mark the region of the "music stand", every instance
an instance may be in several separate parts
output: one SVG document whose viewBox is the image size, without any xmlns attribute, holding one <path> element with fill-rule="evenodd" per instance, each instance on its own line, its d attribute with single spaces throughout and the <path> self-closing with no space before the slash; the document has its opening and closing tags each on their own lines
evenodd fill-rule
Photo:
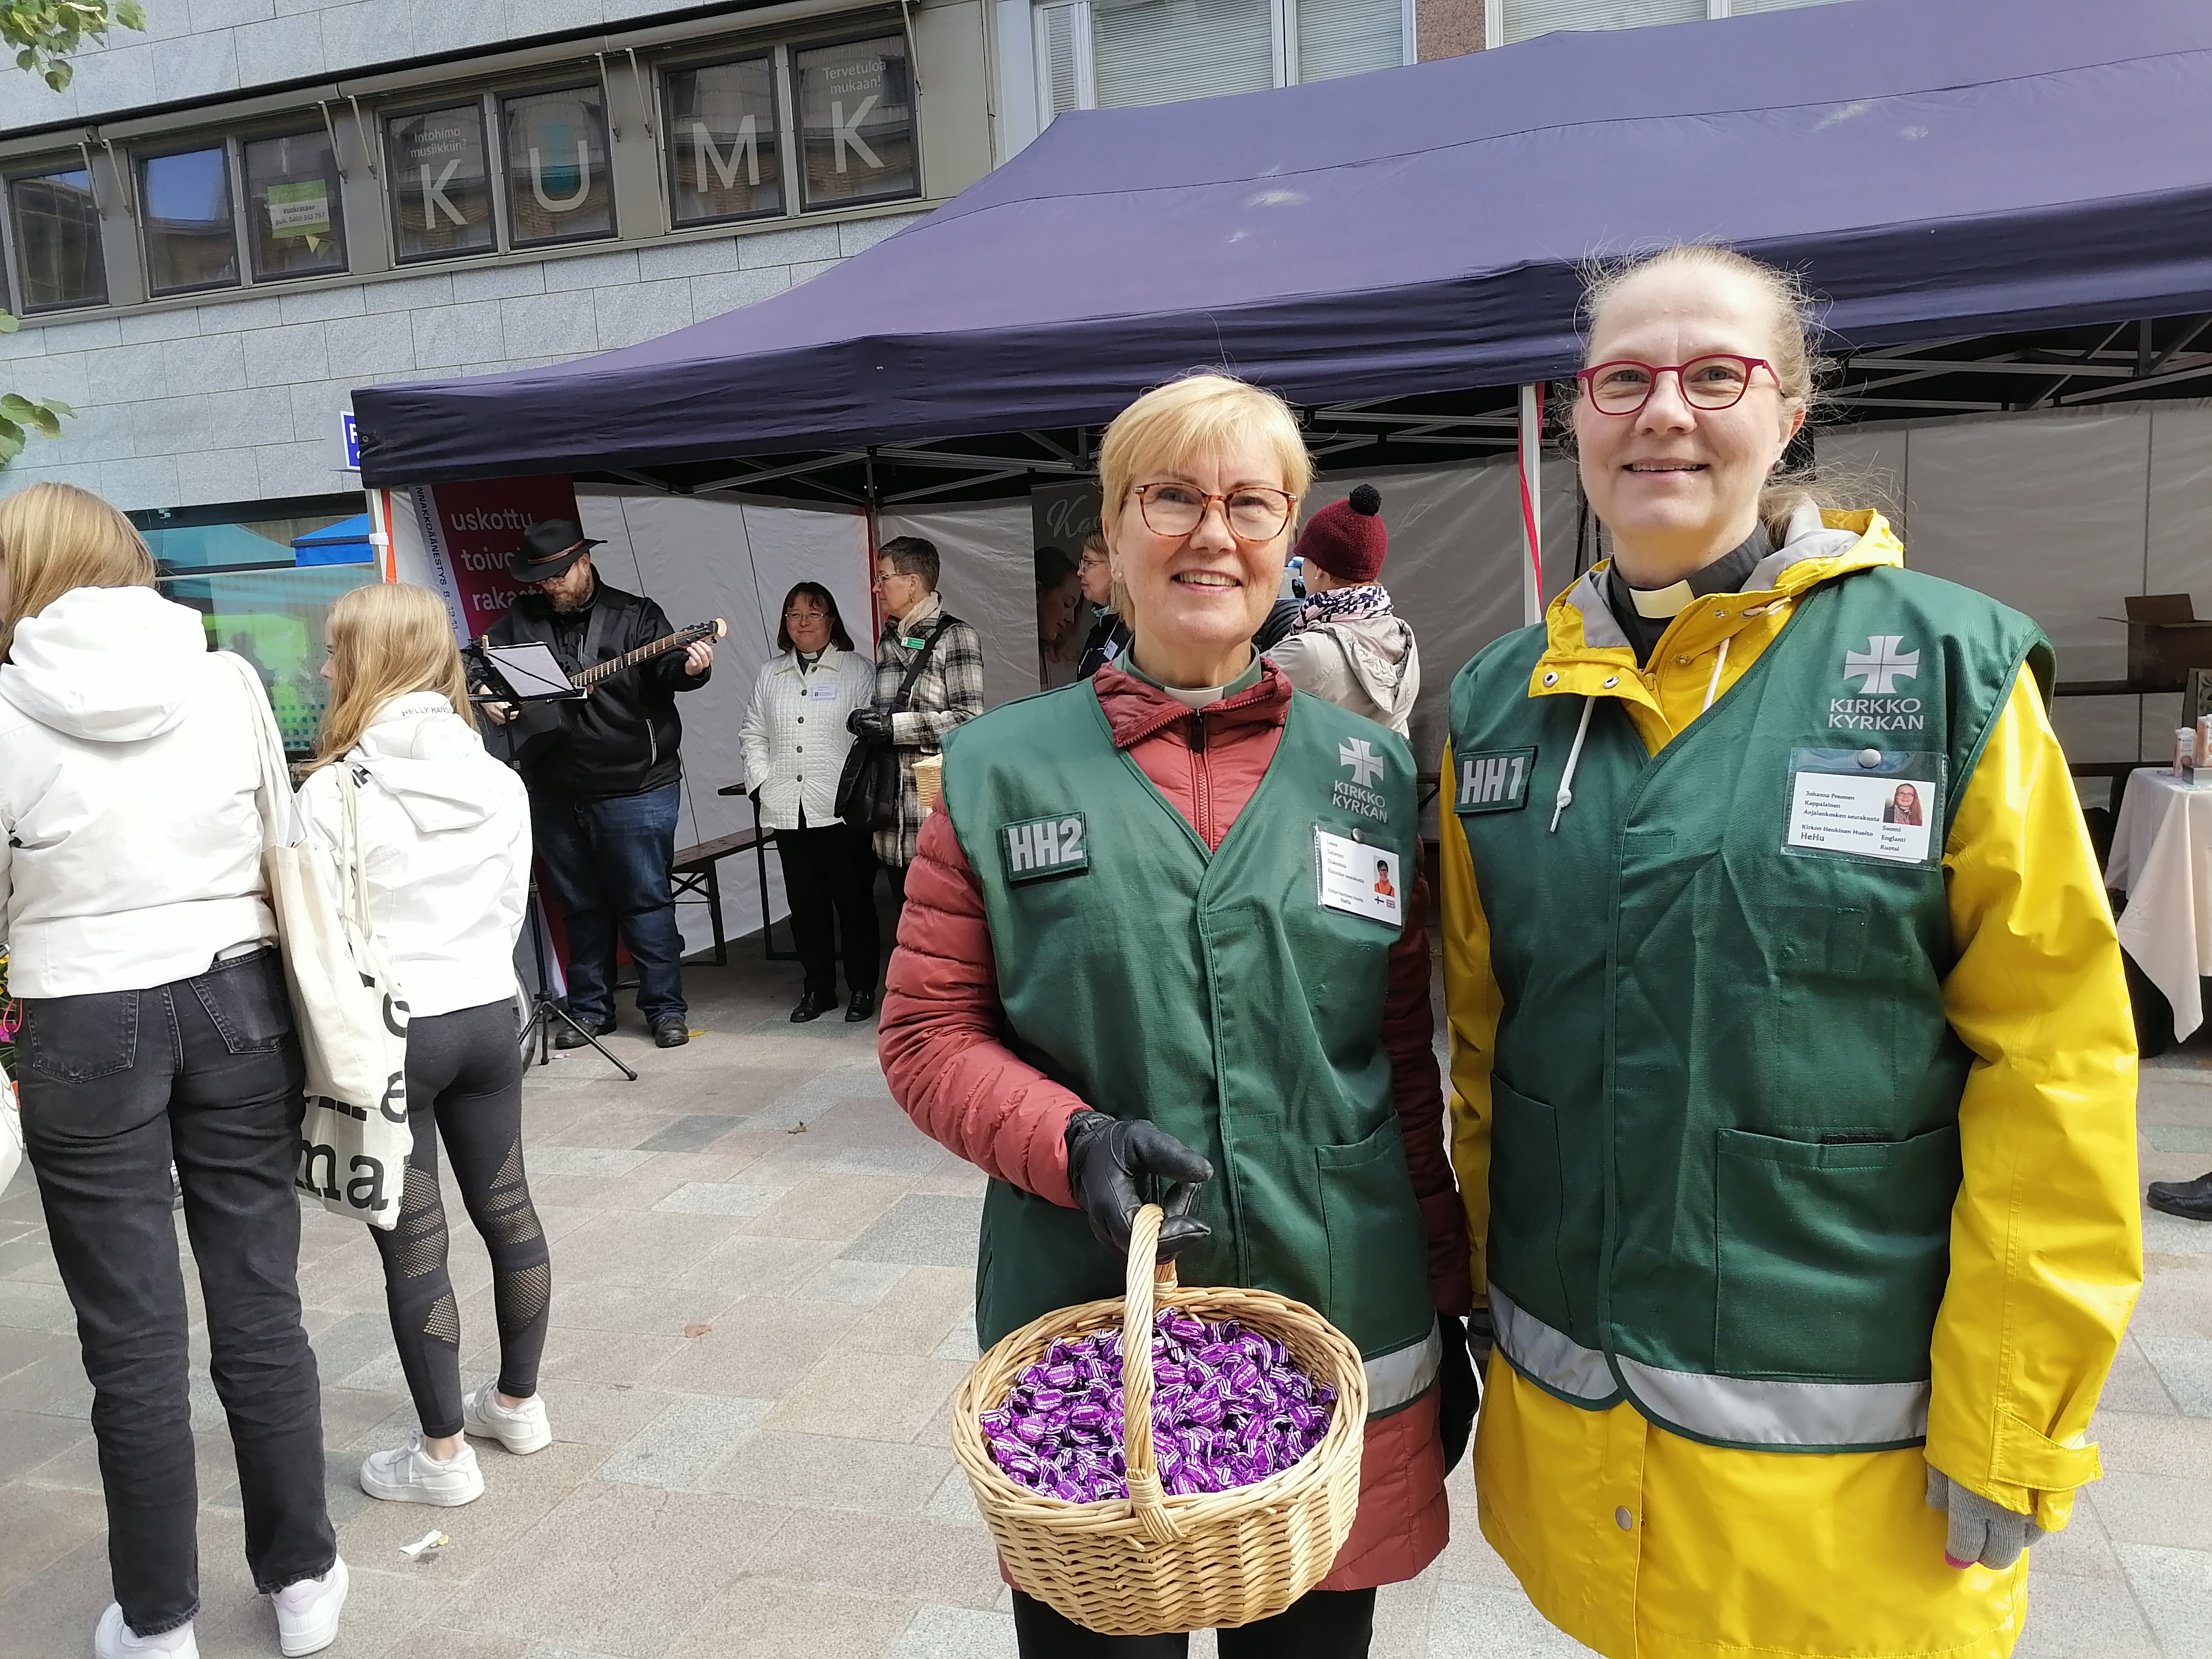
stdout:
<svg viewBox="0 0 2212 1659">
<path fill-rule="evenodd" d="M 485 692 L 471 691 L 472 703 L 541 704 L 580 700 L 587 694 L 573 685 L 548 647 L 534 642 L 503 647 L 477 641 L 465 649 L 477 672 L 475 678 L 490 689 Z M 538 1065 L 550 1064 L 554 1020 L 565 1024 L 634 1083 L 640 1073 L 613 1054 L 550 993 L 543 908 L 533 872 L 529 886 L 526 908 L 536 976 L 532 1012 L 518 1038 L 525 1054 L 534 1042 L 539 1049 Z M 520 763 L 510 755 L 507 763 L 520 774 Z"/>
</svg>

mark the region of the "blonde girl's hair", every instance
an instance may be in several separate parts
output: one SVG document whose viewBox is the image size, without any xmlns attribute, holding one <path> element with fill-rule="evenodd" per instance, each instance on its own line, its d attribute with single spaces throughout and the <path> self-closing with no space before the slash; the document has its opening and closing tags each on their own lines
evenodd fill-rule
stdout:
<svg viewBox="0 0 2212 1659">
<path fill-rule="evenodd" d="M 157 566 L 143 539 L 123 513 L 96 495 L 70 484 L 41 482 L 0 502 L 0 568 L 7 575 L 9 595 L 4 611 L 0 611 L 0 659 L 7 655 L 17 624 L 36 616 L 66 592 L 85 587 L 154 586 Z"/>
<path fill-rule="evenodd" d="M 410 692 L 427 690 L 441 694 L 459 717 L 475 726 L 464 668 L 444 604 L 426 588 L 407 584 L 374 583 L 343 593 L 329 611 L 332 690 L 308 773 L 330 764 L 350 752 L 384 703 Z"/>
<path fill-rule="evenodd" d="M 1105 433 L 1099 452 L 1102 532 L 1118 523 L 1136 483 L 1147 473 L 1176 467 L 1204 452 L 1254 441 L 1272 452 L 1280 468 L 1285 490 L 1302 499 L 1311 483 L 1313 465 L 1291 407 L 1275 394 L 1231 376 L 1214 372 L 1194 372 L 1145 392 L 1115 418 Z M 1125 622 L 1134 623 L 1125 586 L 1117 575 L 1111 605 Z"/>
<path fill-rule="evenodd" d="M 1591 263 L 1585 270 L 1580 317 L 1586 363 L 1599 313 L 1628 281 L 1655 269 L 1682 268 L 1740 277 L 1759 290 L 1770 319 L 1770 344 L 1764 355 L 1772 366 L 1785 406 L 1804 410 L 1808 422 L 1825 411 L 1825 386 L 1832 377 L 1836 365 L 1819 352 L 1818 304 L 1800 273 L 1764 263 L 1723 245 L 1684 243 L 1626 259 Z M 1802 503 L 1829 510 L 1883 506 L 1887 492 L 1876 479 L 1834 469 L 1777 469 L 1762 489 L 1759 513 L 1771 530 L 1779 530 Z M 1576 394 L 1571 381 L 1565 392 L 1569 409 Z M 1571 433 L 1571 419 L 1560 425 Z"/>
</svg>

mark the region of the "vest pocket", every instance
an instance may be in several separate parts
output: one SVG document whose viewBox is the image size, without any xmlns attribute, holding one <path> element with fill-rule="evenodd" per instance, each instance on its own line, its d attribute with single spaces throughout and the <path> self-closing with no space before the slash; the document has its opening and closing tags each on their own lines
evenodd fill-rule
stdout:
<svg viewBox="0 0 2212 1659">
<path fill-rule="evenodd" d="M 1427 1246 L 1395 1115 L 1365 1139 L 1352 1145 L 1315 1147 L 1328 1249 L 1328 1307 L 1322 1311 L 1368 1356 L 1392 1352 L 1425 1336 L 1435 1322 L 1427 1277 Z"/>
<path fill-rule="evenodd" d="M 1929 1376 L 1929 1339 L 1948 1276 L 1949 1223 L 1961 1175 L 1955 1123 L 1898 1141 L 1806 1142 L 1732 1129 L 1718 1130 L 1716 1180 L 1716 1364 L 1723 1375 L 1804 1377 L 1867 1382 L 1917 1381 Z"/>
<path fill-rule="evenodd" d="M 1491 1080 L 1492 1113 L 1489 1269 L 1492 1277 L 1522 1307 L 1559 1331 L 1571 1332 L 1575 1327 L 1559 1250 L 1566 1204 L 1556 1113 L 1553 1108 L 1519 1092 L 1493 1072 Z"/>
</svg>

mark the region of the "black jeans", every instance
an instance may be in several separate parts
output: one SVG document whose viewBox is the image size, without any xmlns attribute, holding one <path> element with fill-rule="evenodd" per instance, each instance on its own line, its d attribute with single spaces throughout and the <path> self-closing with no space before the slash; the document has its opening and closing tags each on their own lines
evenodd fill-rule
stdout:
<svg viewBox="0 0 2212 1659">
<path fill-rule="evenodd" d="M 412 1138 L 399 1216 L 393 1230 L 370 1230 L 383 1261 L 396 1347 L 425 1435 L 434 1439 L 463 1431 L 459 1319 L 448 1269 L 448 1231 L 438 1174 L 441 1138 L 451 1159 L 462 1200 L 492 1260 L 495 1313 L 501 1337 L 500 1391 L 514 1399 L 534 1395 L 549 1323 L 550 1281 L 548 1245 L 527 1188 L 521 1141 L 521 1070 L 514 1005 L 505 1001 L 410 1020 L 406 1042 L 406 1083 Z"/>
<path fill-rule="evenodd" d="M 639 972 L 637 1007 L 649 1026 L 687 1017 L 680 974 L 683 945 L 670 884 L 679 805 L 680 785 L 673 784 L 640 795 L 591 800 L 533 793 L 531 805 L 535 847 L 554 897 L 563 911 L 568 951 L 567 1003 L 578 1020 L 594 1027 L 612 1017 L 617 934 L 627 944 Z"/>
<path fill-rule="evenodd" d="M 1368 1589 L 1337 1592 L 1311 1591 L 1277 1616 L 1216 1633 L 1219 1659 L 1364 1659 L 1370 1644 L 1376 1591 Z M 1188 1650 L 1188 1636 L 1112 1637 L 1100 1635 L 1072 1622 L 1045 1604 L 1016 1590 L 1013 1595 L 1015 1627 L 1020 1659 L 1182 1659 Z"/>
<path fill-rule="evenodd" d="M 775 832 L 797 950 L 802 964 L 804 989 L 808 994 L 835 995 L 837 980 L 838 943 L 842 942 L 848 991 L 856 994 L 875 990 L 880 966 L 879 927 L 872 894 L 877 865 L 870 836 L 838 821 L 816 826 L 806 825 L 802 811 L 799 829 Z"/>
<path fill-rule="evenodd" d="M 21 1114 L 59 1271 L 76 1315 L 106 1501 L 112 1581 L 128 1626 L 144 1636 L 188 1622 L 198 1609 L 194 1448 L 190 1425 L 186 1301 L 172 1218 L 171 1161 L 181 1182 L 185 1216 L 206 1305 L 213 1383 L 227 1413 L 240 1482 L 248 1562 L 257 1587 L 268 1593 L 329 1571 L 337 1549 L 325 1502 L 322 1430 L 316 1360 L 302 1327 L 296 1276 L 301 1223 L 293 1181 L 302 1111 L 302 1065 L 278 955 L 268 949 L 154 989 L 24 1000 Z"/>
</svg>

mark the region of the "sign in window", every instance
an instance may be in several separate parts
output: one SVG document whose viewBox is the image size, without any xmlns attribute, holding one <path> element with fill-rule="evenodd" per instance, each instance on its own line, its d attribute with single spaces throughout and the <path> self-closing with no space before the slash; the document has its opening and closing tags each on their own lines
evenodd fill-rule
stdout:
<svg viewBox="0 0 2212 1659">
<path fill-rule="evenodd" d="M 600 89 L 596 86 L 508 98 L 502 101 L 510 241 L 516 247 L 612 235 L 615 227 L 605 125 Z"/>
<path fill-rule="evenodd" d="M 107 296 L 98 206 L 90 174 L 81 168 L 15 178 L 8 185 L 21 307 L 27 313 L 106 303 Z"/>
<path fill-rule="evenodd" d="M 808 209 L 851 205 L 911 197 L 919 191 L 910 74 L 903 38 L 893 36 L 794 52 L 802 159 L 802 206 Z"/>
<path fill-rule="evenodd" d="M 387 172 L 398 260 L 405 263 L 492 251 L 496 243 L 482 105 L 473 102 L 391 119 L 387 124 Z"/>
<path fill-rule="evenodd" d="M 665 82 L 665 119 L 672 222 L 681 226 L 780 213 L 784 207 L 773 63 L 764 56 L 722 64 L 671 70 Z"/>
<path fill-rule="evenodd" d="M 319 129 L 275 137 L 246 141 L 242 149 L 254 278 L 258 281 L 345 270 L 347 263 L 337 168 L 328 131 Z"/>
<path fill-rule="evenodd" d="M 235 285 L 240 278 L 227 151 L 219 146 L 141 159 L 139 181 L 149 293 L 156 296 Z"/>
</svg>

